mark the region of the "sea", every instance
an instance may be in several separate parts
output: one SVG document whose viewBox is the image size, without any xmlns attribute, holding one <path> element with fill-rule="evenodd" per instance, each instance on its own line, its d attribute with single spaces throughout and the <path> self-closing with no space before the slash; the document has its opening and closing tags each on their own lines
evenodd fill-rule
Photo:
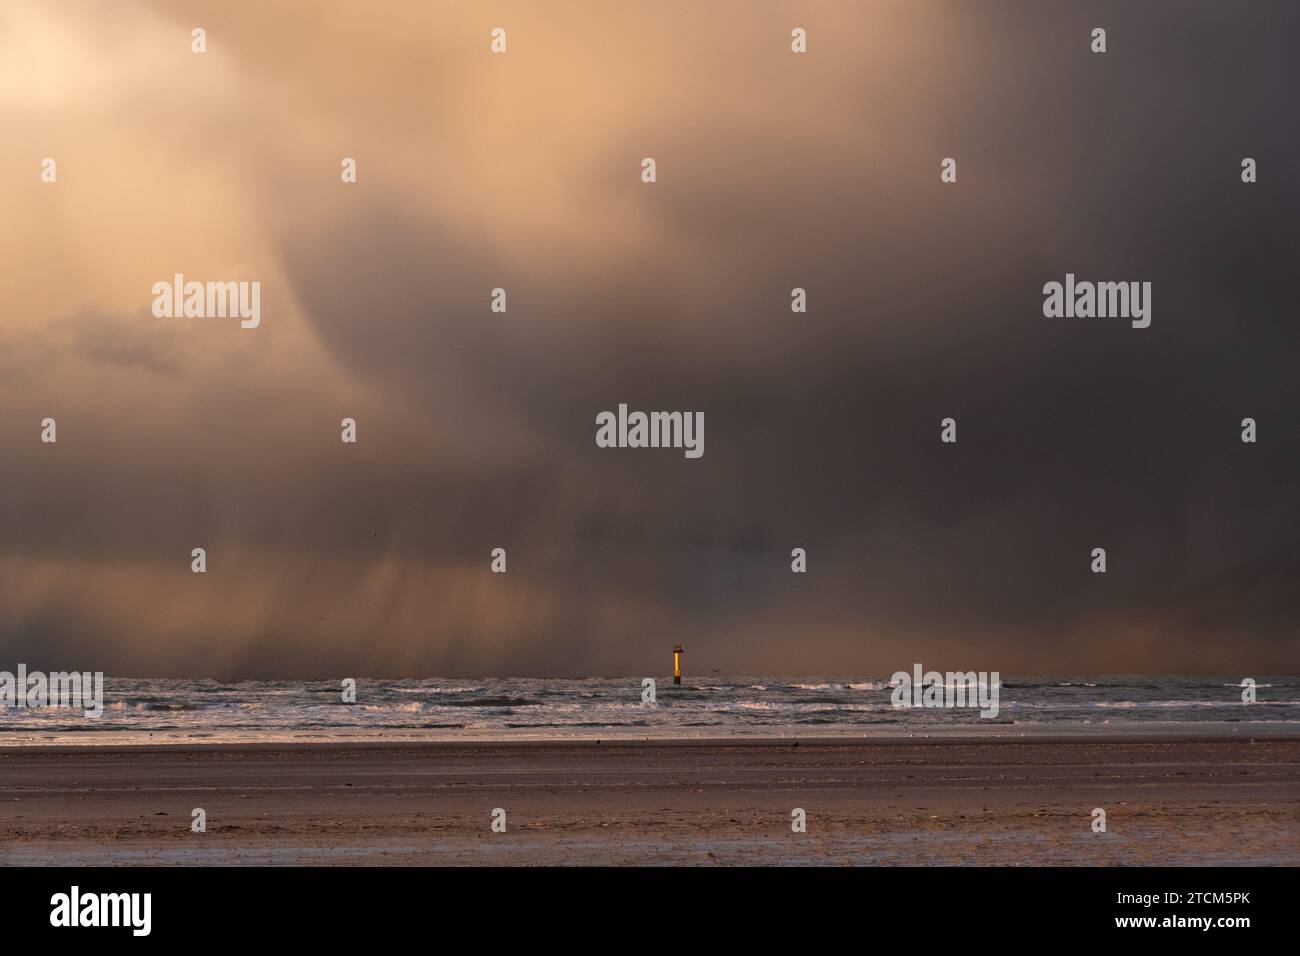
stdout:
<svg viewBox="0 0 1300 956">
<path fill-rule="evenodd" d="M 252 680 L 104 679 L 104 714 L 96 719 L 70 709 L 9 707 L 0 712 L 0 745 L 101 744 L 322 740 L 427 740 L 776 737 L 1117 734 L 1138 732 L 1300 734 L 1300 677 L 1253 677 L 1255 702 L 1245 703 L 1242 677 L 1114 676 L 1001 677 L 997 717 L 981 717 L 978 708 L 906 708 L 895 705 L 887 675 L 838 677 L 688 677 L 677 687 L 670 677 L 656 679 L 653 702 L 647 701 L 642 677 L 570 679 L 512 678 L 356 679 L 355 702 L 345 702 L 342 681 Z"/>
</svg>

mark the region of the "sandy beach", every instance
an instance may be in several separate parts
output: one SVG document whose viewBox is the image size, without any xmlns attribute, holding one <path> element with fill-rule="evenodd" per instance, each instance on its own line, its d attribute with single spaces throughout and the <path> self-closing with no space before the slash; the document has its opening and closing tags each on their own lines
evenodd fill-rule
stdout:
<svg viewBox="0 0 1300 956">
<path fill-rule="evenodd" d="M 786 740 L 237 744 L 112 747 L 13 747 L 0 749 L 0 862 L 7 864 L 306 864 L 310 865 L 731 864 L 977 865 L 1300 864 L 1300 738 L 1200 737 Z M 807 833 L 791 832 L 791 810 L 807 810 Z M 191 833 L 191 810 L 206 810 L 207 833 Z M 1107 810 L 1107 833 L 1091 832 L 1094 807 Z M 506 810 L 507 832 L 490 832 L 491 812 Z"/>
</svg>

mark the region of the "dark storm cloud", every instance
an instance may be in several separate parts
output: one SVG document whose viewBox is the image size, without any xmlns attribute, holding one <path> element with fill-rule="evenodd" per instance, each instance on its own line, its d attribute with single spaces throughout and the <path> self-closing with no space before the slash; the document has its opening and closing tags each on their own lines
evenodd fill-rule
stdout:
<svg viewBox="0 0 1300 956">
<path fill-rule="evenodd" d="M 219 432 L 221 479 L 202 468 L 215 457 L 184 449 L 147 480 L 125 459 L 106 464 L 97 483 L 151 502 L 149 521 L 129 509 L 77 507 L 9 528 L 28 554 L 105 558 L 116 547 L 147 566 L 159 548 L 201 537 L 238 552 L 247 575 L 227 593 L 258 595 L 231 616 L 202 605 L 230 633 L 217 667 L 242 672 L 628 673 L 656 666 L 672 640 L 687 641 L 695 664 L 737 672 L 887 672 L 916 660 L 969 668 L 1082 672 L 1295 669 L 1300 612 L 1300 477 L 1294 229 L 1299 138 L 1289 99 L 1300 73 L 1287 51 L 1300 25 L 1294 9 L 1116 5 L 1064 13 L 1033 4 L 942 6 L 920 24 L 886 89 L 850 87 L 875 75 L 847 37 L 813 33 L 840 67 L 793 79 L 783 58 L 749 78 L 750 102 L 779 102 L 801 83 L 808 115 L 777 110 L 763 120 L 711 95 L 704 64 L 682 123 L 657 123 L 652 148 L 634 120 L 599 133 L 565 185 L 568 205 L 556 231 L 639 229 L 646 239 L 587 256 L 560 242 L 520 250 L 417 203 L 391 182 L 275 226 L 273 248 L 312 335 L 363 396 L 366 408 L 252 389 L 190 414 L 197 431 L 247 421 L 248 434 Z M 705 455 L 596 448 L 594 416 L 618 405 L 705 412 Z M 1147 330 L 1116 319 L 1045 319 L 1041 287 L 1070 271 L 1082 279 L 1151 281 L 1154 319 Z M 80 609 L 39 608 L 10 643 L 31 656 L 59 633 L 89 634 Z M 363 439 L 340 458 L 335 421 L 357 413 Z M 560 143 L 558 137 L 518 144 L 521 168 Z M 646 187 L 635 176 L 642 155 L 658 157 L 661 181 Z M 488 576 L 487 553 L 507 547 L 510 574 Z M 1110 52 L 1088 53 L 1088 30 L 1107 26 Z M 809 575 L 789 573 L 793 546 L 809 549 Z M 939 443 L 939 420 L 957 418 L 959 444 Z M 958 159 L 958 184 L 939 183 L 939 159 Z M 808 289 L 809 314 L 789 312 L 791 287 Z M 507 288 L 509 312 L 489 314 L 488 291 Z M 1240 159 L 1259 160 L 1260 183 L 1239 182 Z M 1261 423 L 1258 445 L 1238 441 L 1244 416 Z M 1107 548 L 1109 573 L 1089 573 L 1091 548 Z M 184 652 L 164 667 L 198 667 L 203 655 Z M 65 503 L 86 479 L 61 476 Z"/>
</svg>

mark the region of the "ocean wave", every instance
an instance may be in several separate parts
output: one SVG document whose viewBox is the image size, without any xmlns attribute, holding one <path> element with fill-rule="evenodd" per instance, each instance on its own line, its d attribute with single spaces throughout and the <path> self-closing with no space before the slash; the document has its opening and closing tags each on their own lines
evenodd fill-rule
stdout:
<svg viewBox="0 0 1300 956">
<path fill-rule="evenodd" d="M 235 682 L 107 679 L 104 718 L 85 718 L 74 709 L 4 709 L 4 732 L 36 735 L 108 731 L 236 736 L 269 732 L 304 733 L 386 734 L 430 729 L 489 731 L 513 726 L 575 728 L 647 726 L 663 731 L 702 726 L 737 729 L 826 724 L 849 728 L 889 725 L 928 730 L 956 724 L 992 724 L 972 708 L 894 707 L 885 676 L 832 678 L 749 675 L 730 678 L 713 675 L 694 684 L 689 676 L 681 687 L 661 682 L 656 707 L 642 704 L 639 678 L 568 680 L 516 679 L 362 680 L 356 704 L 343 704 L 335 681 Z M 1242 687 L 1233 677 L 1092 677 L 1076 674 L 1003 680 L 999 700 L 1001 719 L 1028 725 L 1183 723 L 1296 723 L 1300 718 L 1300 678 L 1261 674 L 1258 700 L 1248 705 L 1239 700 Z"/>
</svg>

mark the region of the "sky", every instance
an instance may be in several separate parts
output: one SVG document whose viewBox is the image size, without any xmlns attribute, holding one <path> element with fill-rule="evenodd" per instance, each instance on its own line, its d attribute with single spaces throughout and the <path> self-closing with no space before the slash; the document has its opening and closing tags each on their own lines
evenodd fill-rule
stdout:
<svg viewBox="0 0 1300 956">
<path fill-rule="evenodd" d="M 617 676 L 664 672 L 679 641 L 689 673 L 865 675 L 924 666 L 1023 673 L 1296 673 L 1300 665 L 1300 330 L 1296 317 L 1298 12 L 1292 4 L 782 3 L 533 3 L 239 4 L 14 1 L 0 11 L 0 664 L 142 677 Z M 703 412 L 706 453 L 596 447 L 596 415 L 618 407 Z M 1043 285 L 1069 274 L 1095 281 L 1151 281 L 1153 322 L 1043 316 Z M 261 322 L 153 316 L 151 286 L 178 273 L 195 280 L 261 282 Z M 490 30 L 507 29 L 506 53 L 490 53 Z M 808 53 L 790 52 L 792 28 L 806 29 Z M 791 313 L 792 288 L 807 289 L 808 312 Z M 357 420 L 357 443 L 340 442 L 342 418 Z M 1241 182 L 1242 157 L 1257 160 L 1258 182 Z M 341 182 L 342 158 L 357 159 L 357 183 Z M 943 418 L 957 420 L 957 443 L 939 441 Z M 1242 418 L 1257 420 L 1258 442 L 1240 441 Z M 791 573 L 794 547 L 807 549 L 807 574 Z M 1107 52 L 1090 51 L 1092 28 L 1107 29 Z M 507 289 L 507 312 L 488 310 L 495 287 Z M 939 181 L 945 157 L 957 159 L 957 182 Z M 41 442 L 43 418 L 57 420 L 57 443 Z M 192 28 L 206 30 L 207 53 L 191 52 Z M 206 549 L 207 572 L 191 573 L 194 547 Z M 496 547 L 507 550 L 507 574 L 489 568 Z M 641 182 L 642 158 L 656 159 L 656 182 Z M 1107 573 L 1091 572 L 1095 547 L 1106 548 Z M 45 157 L 57 160 L 57 182 L 40 181 Z"/>
</svg>

